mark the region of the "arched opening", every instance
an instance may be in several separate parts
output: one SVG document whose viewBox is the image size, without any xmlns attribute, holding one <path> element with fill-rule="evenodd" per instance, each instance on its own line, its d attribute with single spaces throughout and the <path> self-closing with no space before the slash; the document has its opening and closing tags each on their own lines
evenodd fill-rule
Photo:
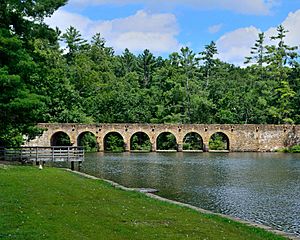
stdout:
<svg viewBox="0 0 300 240">
<path fill-rule="evenodd" d="M 94 152 L 98 151 L 98 147 L 96 137 L 93 133 L 86 131 L 88 132 L 83 132 L 78 136 L 77 141 L 77 145 L 79 146 L 83 146 L 86 152 Z"/>
<path fill-rule="evenodd" d="M 221 132 L 217 132 L 212 135 L 209 141 L 209 150 L 229 150 L 229 139 L 227 135 Z"/>
<path fill-rule="evenodd" d="M 186 134 L 183 140 L 183 150 L 203 150 L 203 140 L 201 136 L 197 133 L 195 132 L 191 132 L 187 134 Z"/>
<path fill-rule="evenodd" d="M 172 133 L 168 132 L 162 132 L 157 138 L 157 150 L 177 150 L 177 145 L 176 138 Z"/>
<path fill-rule="evenodd" d="M 60 131 L 55 133 L 54 133 L 51 138 L 50 142 L 51 146 L 72 146 L 72 144 L 70 138 L 67 133 Z"/>
<path fill-rule="evenodd" d="M 133 134 L 130 140 L 130 149 L 134 151 L 151 151 L 151 144 L 149 136 L 146 133 L 142 132 L 138 132 L 134 134 Z"/>
<path fill-rule="evenodd" d="M 104 151 L 113 152 L 121 152 L 125 151 L 125 147 L 124 140 L 121 134 L 116 132 L 111 132 L 107 134 L 106 134 L 104 138 Z"/>
</svg>

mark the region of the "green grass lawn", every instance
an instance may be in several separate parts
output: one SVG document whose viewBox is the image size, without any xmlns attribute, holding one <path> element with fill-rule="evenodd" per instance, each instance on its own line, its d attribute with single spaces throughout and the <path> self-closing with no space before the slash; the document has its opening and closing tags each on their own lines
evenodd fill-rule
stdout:
<svg viewBox="0 0 300 240">
<path fill-rule="evenodd" d="M 91 180 L 60 169 L 46 167 L 43 171 L 33 167 L 7 166 L 0 165 L 0 239 L 68 239 L 72 240 L 79 239 L 102 239 L 106 240 L 129 239 L 219 239 L 284 239 L 283 237 L 277 236 L 259 229 L 246 226 L 217 216 L 202 214 L 187 208 L 151 199 L 140 193 L 134 192 L 128 192 L 114 188 L 107 183 L 99 180 Z"/>
</svg>

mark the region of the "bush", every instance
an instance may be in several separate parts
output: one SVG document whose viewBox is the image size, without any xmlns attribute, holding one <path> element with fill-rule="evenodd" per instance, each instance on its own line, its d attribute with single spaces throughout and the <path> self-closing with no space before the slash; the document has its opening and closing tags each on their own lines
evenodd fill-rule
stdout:
<svg viewBox="0 0 300 240">
<path fill-rule="evenodd" d="M 185 136 L 183 146 L 183 150 L 201 150 L 203 149 L 203 145 L 202 141 L 201 136 L 196 133 L 190 133 Z"/>
<path fill-rule="evenodd" d="M 183 143 L 183 150 L 193 150 L 192 145 L 189 143 Z"/>
<path fill-rule="evenodd" d="M 145 135 L 140 135 L 139 137 L 136 135 L 133 136 L 131 146 L 131 150 L 136 150 L 147 151 L 151 151 L 151 143 L 147 135 L 143 134 Z"/>
<path fill-rule="evenodd" d="M 160 135 L 157 140 L 157 145 L 159 150 L 177 150 L 177 144 L 176 139 L 174 135 L 170 133 L 164 133 Z"/>
<path fill-rule="evenodd" d="M 209 143 L 209 149 L 212 150 L 225 150 L 227 149 L 226 146 L 227 145 L 226 142 L 221 135 L 217 134 L 214 134 L 210 140 Z"/>
<path fill-rule="evenodd" d="M 98 149 L 97 144 L 96 137 L 91 133 L 87 133 L 81 138 L 80 145 L 83 146 L 86 152 L 97 152 Z"/>
<path fill-rule="evenodd" d="M 300 145 L 295 145 L 287 148 L 277 149 L 276 152 L 291 153 L 300 153 Z"/>
<path fill-rule="evenodd" d="M 106 151 L 115 152 L 123 152 L 124 150 L 124 143 L 123 138 L 117 135 L 112 134 L 108 136 L 106 142 Z"/>
<path fill-rule="evenodd" d="M 291 153 L 300 153 L 300 145 L 295 145 L 291 147 L 289 149 L 290 154 Z"/>
</svg>

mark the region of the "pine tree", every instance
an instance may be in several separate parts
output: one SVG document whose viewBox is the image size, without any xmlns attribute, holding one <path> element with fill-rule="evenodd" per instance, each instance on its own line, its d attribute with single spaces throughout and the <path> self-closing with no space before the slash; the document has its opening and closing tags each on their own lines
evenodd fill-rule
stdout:
<svg viewBox="0 0 300 240">
<path fill-rule="evenodd" d="M 245 64 L 254 63 L 258 65 L 260 67 L 262 67 L 266 60 L 266 46 L 264 45 L 265 39 L 265 35 L 263 32 L 258 34 L 258 38 L 255 43 L 254 45 L 251 49 L 251 56 L 247 57 L 246 56 Z"/>
<path fill-rule="evenodd" d="M 206 88 L 208 88 L 209 84 L 209 79 L 212 71 L 216 64 L 216 59 L 214 59 L 214 57 L 217 53 L 218 54 L 217 48 L 215 42 L 212 41 L 209 45 L 205 45 L 205 47 L 204 51 L 200 52 L 200 56 L 201 55 L 203 56 L 199 59 L 204 61 L 204 66 L 206 82 Z"/>
</svg>

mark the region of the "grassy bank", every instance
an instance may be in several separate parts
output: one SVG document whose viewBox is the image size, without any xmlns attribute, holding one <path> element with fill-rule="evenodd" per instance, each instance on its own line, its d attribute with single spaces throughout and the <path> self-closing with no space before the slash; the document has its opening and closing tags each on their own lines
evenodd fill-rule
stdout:
<svg viewBox="0 0 300 240">
<path fill-rule="evenodd" d="M 193 210 L 148 198 L 142 194 L 134 192 L 126 192 L 112 187 L 104 182 L 84 178 L 65 171 L 61 169 L 47 168 L 41 171 L 32 167 L 21 167 L 11 166 L 5 167 L 1 165 L 0 170 L 0 239 L 82 239 L 102 239 L 106 240 L 129 239 L 238 239 L 285 239 L 259 229 L 245 226 L 242 224 L 212 215 L 201 214 Z"/>
</svg>

